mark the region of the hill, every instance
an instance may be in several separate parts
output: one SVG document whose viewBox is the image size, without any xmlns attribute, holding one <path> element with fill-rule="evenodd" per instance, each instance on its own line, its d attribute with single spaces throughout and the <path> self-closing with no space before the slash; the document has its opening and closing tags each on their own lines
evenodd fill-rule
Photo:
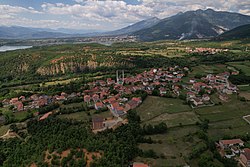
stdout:
<svg viewBox="0 0 250 167">
<path fill-rule="evenodd" d="M 224 33 L 219 36 L 219 39 L 237 39 L 246 38 L 250 38 L 250 24 L 245 25 L 241 26 L 240 26 L 233 29 Z"/>
<path fill-rule="evenodd" d="M 189 11 L 184 13 L 180 13 L 171 17 L 163 19 L 158 23 L 151 27 L 140 30 L 132 34 L 138 36 L 141 40 L 145 41 L 149 41 L 169 39 L 192 39 L 209 38 L 214 37 L 225 32 L 234 28 L 245 24 L 250 23 L 250 16 L 248 16 L 236 13 L 224 12 L 219 11 L 215 11 L 211 9 L 203 10 Z"/>
<path fill-rule="evenodd" d="M 59 32 L 55 32 L 54 30 L 38 28 L 32 28 L 16 26 L 7 27 L 4 26 L 0 27 L 0 38 L 5 39 L 27 39 L 44 38 L 55 38 L 64 37 L 68 37 L 71 35 L 63 33 Z"/>
<path fill-rule="evenodd" d="M 57 38 L 74 37 L 78 37 L 93 36 L 97 34 L 98 34 L 97 30 L 89 30 L 81 29 L 83 30 L 67 29 L 61 28 L 57 29 L 41 28 L 24 27 L 18 26 L 9 26 L 11 27 L 4 26 L 0 26 L 0 39 L 33 39 L 52 38 Z"/>
<path fill-rule="evenodd" d="M 118 30 L 108 32 L 104 33 L 101 34 L 103 35 L 121 35 L 133 33 L 140 30 L 147 28 L 149 28 L 157 24 L 160 20 L 159 18 L 155 17 L 151 18 L 150 18 L 146 20 L 143 20 L 131 25 Z"/>
</svg>

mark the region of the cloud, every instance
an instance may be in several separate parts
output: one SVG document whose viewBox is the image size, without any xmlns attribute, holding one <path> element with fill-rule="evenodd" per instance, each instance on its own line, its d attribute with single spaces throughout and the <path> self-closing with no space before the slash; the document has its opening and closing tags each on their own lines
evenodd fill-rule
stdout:
<svg viewBox="0 0 250 167">
<path fill-rule="evenodd" d="M 88 1 L 84 1 L 84 4 L 65 5 L 61 5 L 48 3 L 43 4 L 42 7 L 44 12 L 56 15 L 72 15 L 72 16 L 90 20 L 97 21 L 106 21 L 111 22 L 116 20 L 117 21 L 128 23 L 129 22 L 133 22 L 153 15 L 153 10 L 149 7 L 148 7 L 141 5 L 130 5 L 123 1 L 98 1 L 86 0 Z M 83 2 L 82 0 L 76 0 L 79 2 Z"/>
<path fill-rule="evenodd" d="M 190 10 L 204 9 L 211 8 L 217 10 L 222 10 L 236 12 L 241 12 L 239 13 L 250 15 L 250 1 L 242 0 L 191 0 L 137 0 L 136 3 L 131 4 L 129 0 L 71 0 L 76 3 L 71 4 L 61 3 L 41 3 L 41 10 L 39 11 L 31 6 L 27 8 L 16 6 L 4 5 L 0 5 L 0 16 L 1 20 L 0 24 L 9 24 L 14 25 L 15 23 L 21 25 L 53 28 L 57 27 L 85 29 L 92 29 L 111 30 L 121 28 L 141 20 L 153 17 L 165 18 L 173 15 L 179 12 L 184 12 Z"/>
<path fill-rule="evenodd" d="M 0 14 L 6 14 L 11 15 L 21 13 L 29 13 L 36 14 L 40 14 L 42 13 L 38 11 L 31 7 L 27 8 L 25 8 L 17 6 L 4 5 L 0 5 Z"/>
</svg>

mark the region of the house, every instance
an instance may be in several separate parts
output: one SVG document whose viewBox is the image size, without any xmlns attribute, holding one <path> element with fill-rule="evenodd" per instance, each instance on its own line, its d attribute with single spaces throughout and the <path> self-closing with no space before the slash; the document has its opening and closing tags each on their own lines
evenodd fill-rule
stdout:
<svg viewBox="0 0 250 167">
<path fill-rule="evenodd" d="M 193 92 L 189 91 L 188 93 L 187 91 L 187 98 L 190 99 L 197 97 L 195 96 L 197 95 Z"/>
<path fill-rule="evenodd" d="M 61 101 L 67 100 L 68 99 L 64 96 L 62 95 L 60 96 L 56 96 L 56 100 Z"/>
<path fill-rule="evenodd" d="M 219 144 L 222 149 L 228 148 L 232 146 L 244 146 L 244 142 L 240 139 L 233 139 L 229 140 L 221 140 L 220 139 Z"/>
<path fill-rule="evenodd" d="M 10 100 L 10 104 L 14 104 L 14 103 L 18 102 L 19 99 L 17 98 L 13 98 Z"/>
<path fill-rule="evenodd" d="M 133 167 L 149 167 L 149 165 L 139 162 L 134 162 L 132 166 Z"/>
<path fill-rule="evenodd" d="M 95 94 L 92 96 L 93 101 L 96 102 L 99 100 L 99 95 Z"/>
<path fill-rule="evenodd" d="M 167 89 L 163 87 L 161 87 L 160 89 L 159 87 L 160 95 L 165 95 L 167 93 Z"/>
<path fill-rule="evenodd" d="M 96 110 L 99 110 L 105 108 L 105 105 L 101 102 L 96 102 L 94 107 L 95 107 Z"/>
<path fill-rule="evenodd" d="M 26 97 L 25 99 L 25 96 L 21 96 L 20 95 L 19 100 L 24 101 L 25 101 Z"/>
<path fill-rule="evenodd" d="M 24 111 L 24 106 L 22 102 L 19 101 L 13 104 L 16 108 L 17 111 Z"/>
<path fill-rule="evenodd" d="M 35 94 L 31 96 L 30 99 L 34 101 L 37 100 L 38 100 L 39 97 L 37 97 L 39 96 Z"/>
<path fill-rule="evenodd" d="M 141 102 L 141 98 L 137 98 L 136 97 L 132 98 L 129 102 L 128 100 L 128 103 L 126 103 L 124 111 L 126 112 L 137 107 L 142 101 Z"/>
<path fill-rule="evenodd" d="M 96 118 L 92 118 L 92 129 L 95 130 L 103 129 L 104 127 L 104 119 L 100 117 L 94 117 Z"/>
<path fill-rule="evenodd" d="M 3 105 L 9 105 L 10 104 L 10 100 L 8 99 L 4 99 L 2 102 Z"/>
<path fill-rule="evenodd" d="M 120 106 L 118 102 L 115 101 L 111 103 L 111 109 L 119 116 L 121 116 L 125 114 L 124 109 L 124 107 Z"/>
<path fill-rule="evenodd" d="M 210 99 L 209 95 L 205 94 L 202 96 L 202 100 L 206 102 L 210 101 Z"/>
<path fill-rule="evenodd" d="M 84 98 L 84 102 L 89 103 L 91 99 L 90 95 L 85 95 Z"/>
<path fill-rule="evenodd" d="M 239 71 L 234 71 L 230 73 L 232 74 L 230 75 L 239 75 Z"/>
<path fill-rule="evenodd" d="M 48 104 L 48 99 L 44 98 L 42 98 L 37 101 L 38 103 L 39 108 L 44 106 Z"/>
<path fill-rule="evenodd" d="M 250 167 L 250 149 L 249 148 L 245 148 L 241 154 L 240 155 L 239 161 L 242 166 L 245 167 Z"/>
<path fill-rule="evenodd" d="M 52 112 L 49 112 L 45 114 L 41 117 L 40 117 L 39 121 L 44 120 L 49 117 L 50 114 L 51 116 Z"/>
<path fill-rule="evenodd" d="M 202 105 L 203 104 L 202 99 L 198 98 L 194 98 L 189 101 L 192 101 L 195 106 Z"/>
<path fill-rule="evenodd" d="M 112 85 L 115 84 L 115 80 L 110 79 L 112 78 L 107 78 L 107 83 L 108 85 Z"/>
<path fill-rule="evenodd" d="M 61 96 L 67 97 L 69 95 L 67 93 L 63 92 L 61 92 Z"/>
</svg>

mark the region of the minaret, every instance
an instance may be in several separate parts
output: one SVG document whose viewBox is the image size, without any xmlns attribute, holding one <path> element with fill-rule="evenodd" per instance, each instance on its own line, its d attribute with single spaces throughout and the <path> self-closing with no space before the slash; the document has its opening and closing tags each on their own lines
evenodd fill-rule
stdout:
<svg viewBox="0 0 250 167">
<path fill-rule="evenodd" d="M 116 78 L 117 84 L 122 85 L 123 85 L 124 81 L 124 70 L 117 70 L 116 73 Z"/>
</svg>

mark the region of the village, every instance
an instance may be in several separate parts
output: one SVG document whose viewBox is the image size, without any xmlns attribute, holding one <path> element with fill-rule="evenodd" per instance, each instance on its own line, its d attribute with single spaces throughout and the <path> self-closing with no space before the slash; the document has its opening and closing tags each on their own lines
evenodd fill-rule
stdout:
<svg viewBox="0 0 250 167">
<path fill-rule="evenodd" d="M 105 80 L 95 80 L 97 81 L 87 83 L 89 89 L 80 92 L 68 94 L 63 92 L 59 95 L 52 96 L 35 94 L 29 97 L 22 96 L 9 99 L 4 99 L 2 102 L 4 108 L 9 108 L 13 110 L 13 112 L 20 112 L 34 109 L 38 109 L 46 106 L 76 98 L 82 98 L 86 105 L 93 108 L 97 111 L 104 111 L 109 110 L 113 116 L 112 118 L 102 118 L 93 116 L 92 121 L 92 126 L 93 132 L 102 131 L 109 128 L 115 128 L 122 124 L 127 123 L 126 117 L 123 116 L 130 110 L 132 110 L 139 106 L 147 95 L 153 95 L 165 97 L 177 98 L 183 94 L 185 95 L 185 101 L 193 108 L 208 106 L 213 106 L 214 103 L 209 96 L 216 91 L 218 94 L 220 99 L 226 101 L 229 95 L 237 92 L 237 87 L 229 82 L 228 78 L 231 74 L 234 75 L 234 73 L 225 72 L 220 74 L 209 74 L 205 77 L 199 78 L 201 79 L 192 78 L 187 82 L 183 82 L 182 78 L 188 75 L 190 69 L 187 67 L 182 68 L 178 66 L 163 69 L 151 69 L 135 76 L 130 76 L 126 77 L 123 70 L 116 72 L 116 80 L 109 78 Z M 39 116 L 39 120 L 43 120 L 53 113 L 52 112 L 48 112 L 43 115 Z M 38 111 L 35 115 L 39 115 Z"/>
<path fill-rule="evenodd" d="M 228 52 L 228 49 L 224 49 L 212 48 L 194 48 L 186 47 L 186 52 L 189 53 L 196 53 L 209 54 L 211 55 L 212 53 L 212 55 L 217 53 L 224 52 Z"/>
</svg>

